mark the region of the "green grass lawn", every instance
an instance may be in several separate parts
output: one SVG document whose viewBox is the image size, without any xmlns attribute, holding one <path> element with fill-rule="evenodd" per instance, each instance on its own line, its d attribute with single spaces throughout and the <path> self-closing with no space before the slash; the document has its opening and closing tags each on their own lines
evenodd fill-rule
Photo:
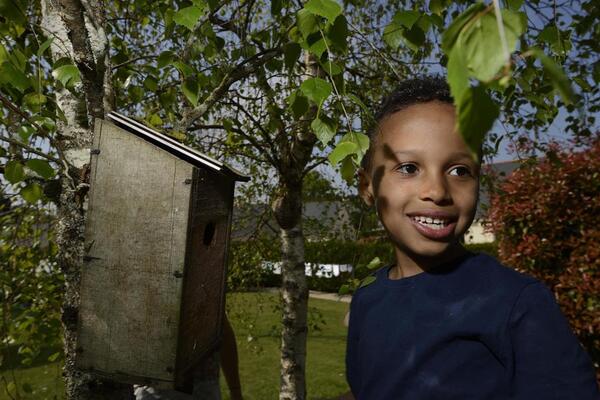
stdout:
<svg viewBox="0 0 600 400">
<path fill-rule="evenodd" d="M 280 310 L 277 293 L 231 293 L 227 299 L 228 315 L 236 333 L 240 363 L 240 373 L 245 400 L 268 400 L 277 398 L 279 383 Z M 344 362 L 346 329 L 342 322 L 349 305 L 345 303 L 310 298 L 309 331 L 307 354 L 307 390 L 309 399 L 331 398 L 348 390 L 344 374 Z M 61 368 L 58 363 L 54 363 L 30 368 L 0 369 L 0 400 L 10 399 L 6 392 L 7 384 L 14 388 L 10 383 L 16 381 L 22 399 L 63 399 L 63 386 L 61 378 Z M 223 400 L 229 399 L 225 383 L 222 378 Z M 29 389 L 33 392 L 28 393 L 23 389 Z"/>
</svg>

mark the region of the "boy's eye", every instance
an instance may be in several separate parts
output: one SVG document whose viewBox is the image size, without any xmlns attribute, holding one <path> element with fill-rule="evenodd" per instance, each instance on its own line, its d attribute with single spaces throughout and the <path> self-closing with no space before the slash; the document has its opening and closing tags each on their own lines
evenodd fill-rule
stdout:
<svg viewBox="0 0 600 400">
<path fill-rule="evenodd" d="M 397 167 L 397 171 L 398 171 L 404 174 L 413 174 L 417 172 L 418 170 L 417 166 L 413 164 L 404 164 Z"/>
<path fill-rule="evenodd" d="M 451 169 L 449 174 L 453 176 L 470 176 L 472 175 L 470 169 L 464 166 L 458 166 Z"/>
</svg>

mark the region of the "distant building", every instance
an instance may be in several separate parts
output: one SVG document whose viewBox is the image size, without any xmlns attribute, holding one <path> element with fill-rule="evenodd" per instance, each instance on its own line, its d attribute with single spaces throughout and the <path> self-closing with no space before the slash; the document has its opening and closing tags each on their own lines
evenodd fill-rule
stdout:
<svg viewBox="0 0 600 400">
<path fill-rule="evenodd" d="M 468 231 L 465 233 L 464 238 L 466 244 L 472 244 L 489 243 L 494 242 L 495 238 L 493 233 L 486 231 L 484 226 L 487 214 L 490 204 L 490 197 L 485 185 L 480 185 L 479 200 L 475 218 Z M 515 160 L 513 161 L 506 161 L 483 165 L 482 170 L 482 174 L 491 175 L 501 180 L 509 176 L 515 170 L 519 167 L 523 161 Z"/>
<path fill-rule="evenodd" d="M 303 232 L 307 241 L 328 240 L 332 239 L 351 240 L 356 236 L 352 228 L 349 203 L 341 201 L 310 201 L 303 204 Z M 279 228 L 268 204 L 253 204 L 234 207 L 232 231 L 232 240 L 247 240 L 253 237 L 275 237 L 279 235 Z"/>
</svg>

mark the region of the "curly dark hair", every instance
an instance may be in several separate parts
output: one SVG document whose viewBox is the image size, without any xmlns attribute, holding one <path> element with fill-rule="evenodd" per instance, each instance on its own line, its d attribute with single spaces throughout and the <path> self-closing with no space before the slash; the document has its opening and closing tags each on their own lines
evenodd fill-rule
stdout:
<svg viewBox="0 0 600 400">
<path fill-rule="evenodd" d="M 426 75 L 402 81 L 393 92 L 383 99 L 380 107 L 374 116 L 371 128 L 367 131 L 371 144 L 362 161 L 362 165 L 363 169 L 368 170 L 370 166 L 372 154 L 372 149 L 379 133 L 379 125 L 385 118 L 403 109 L 415 104 L 425 103 L 436 100 L 444 103 L 453 104 L 453 99 L 450 93 L 449 87 L 445 79 L 440 76 L 430 76 Z"/>
</svg>

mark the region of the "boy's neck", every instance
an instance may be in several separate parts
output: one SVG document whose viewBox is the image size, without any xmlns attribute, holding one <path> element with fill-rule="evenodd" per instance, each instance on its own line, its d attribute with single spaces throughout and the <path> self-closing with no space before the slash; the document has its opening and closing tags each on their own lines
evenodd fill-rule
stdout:
<svg viewBox="0 0 600 400">
<path fill-rule="evenodd" d="M 467 253 L 467 251 L 462 245 L 458 244 L 454 246 L 449 247 L 447 251 L 442 254 L 432 257 L 426 257 L 407 253 L 395 247 L 396 265 L 389 270 L 389 279 L 396 280 L 416 275 L 426 271 L 432 270 L 441 265 L 451 262 Z"/>
</svg>

